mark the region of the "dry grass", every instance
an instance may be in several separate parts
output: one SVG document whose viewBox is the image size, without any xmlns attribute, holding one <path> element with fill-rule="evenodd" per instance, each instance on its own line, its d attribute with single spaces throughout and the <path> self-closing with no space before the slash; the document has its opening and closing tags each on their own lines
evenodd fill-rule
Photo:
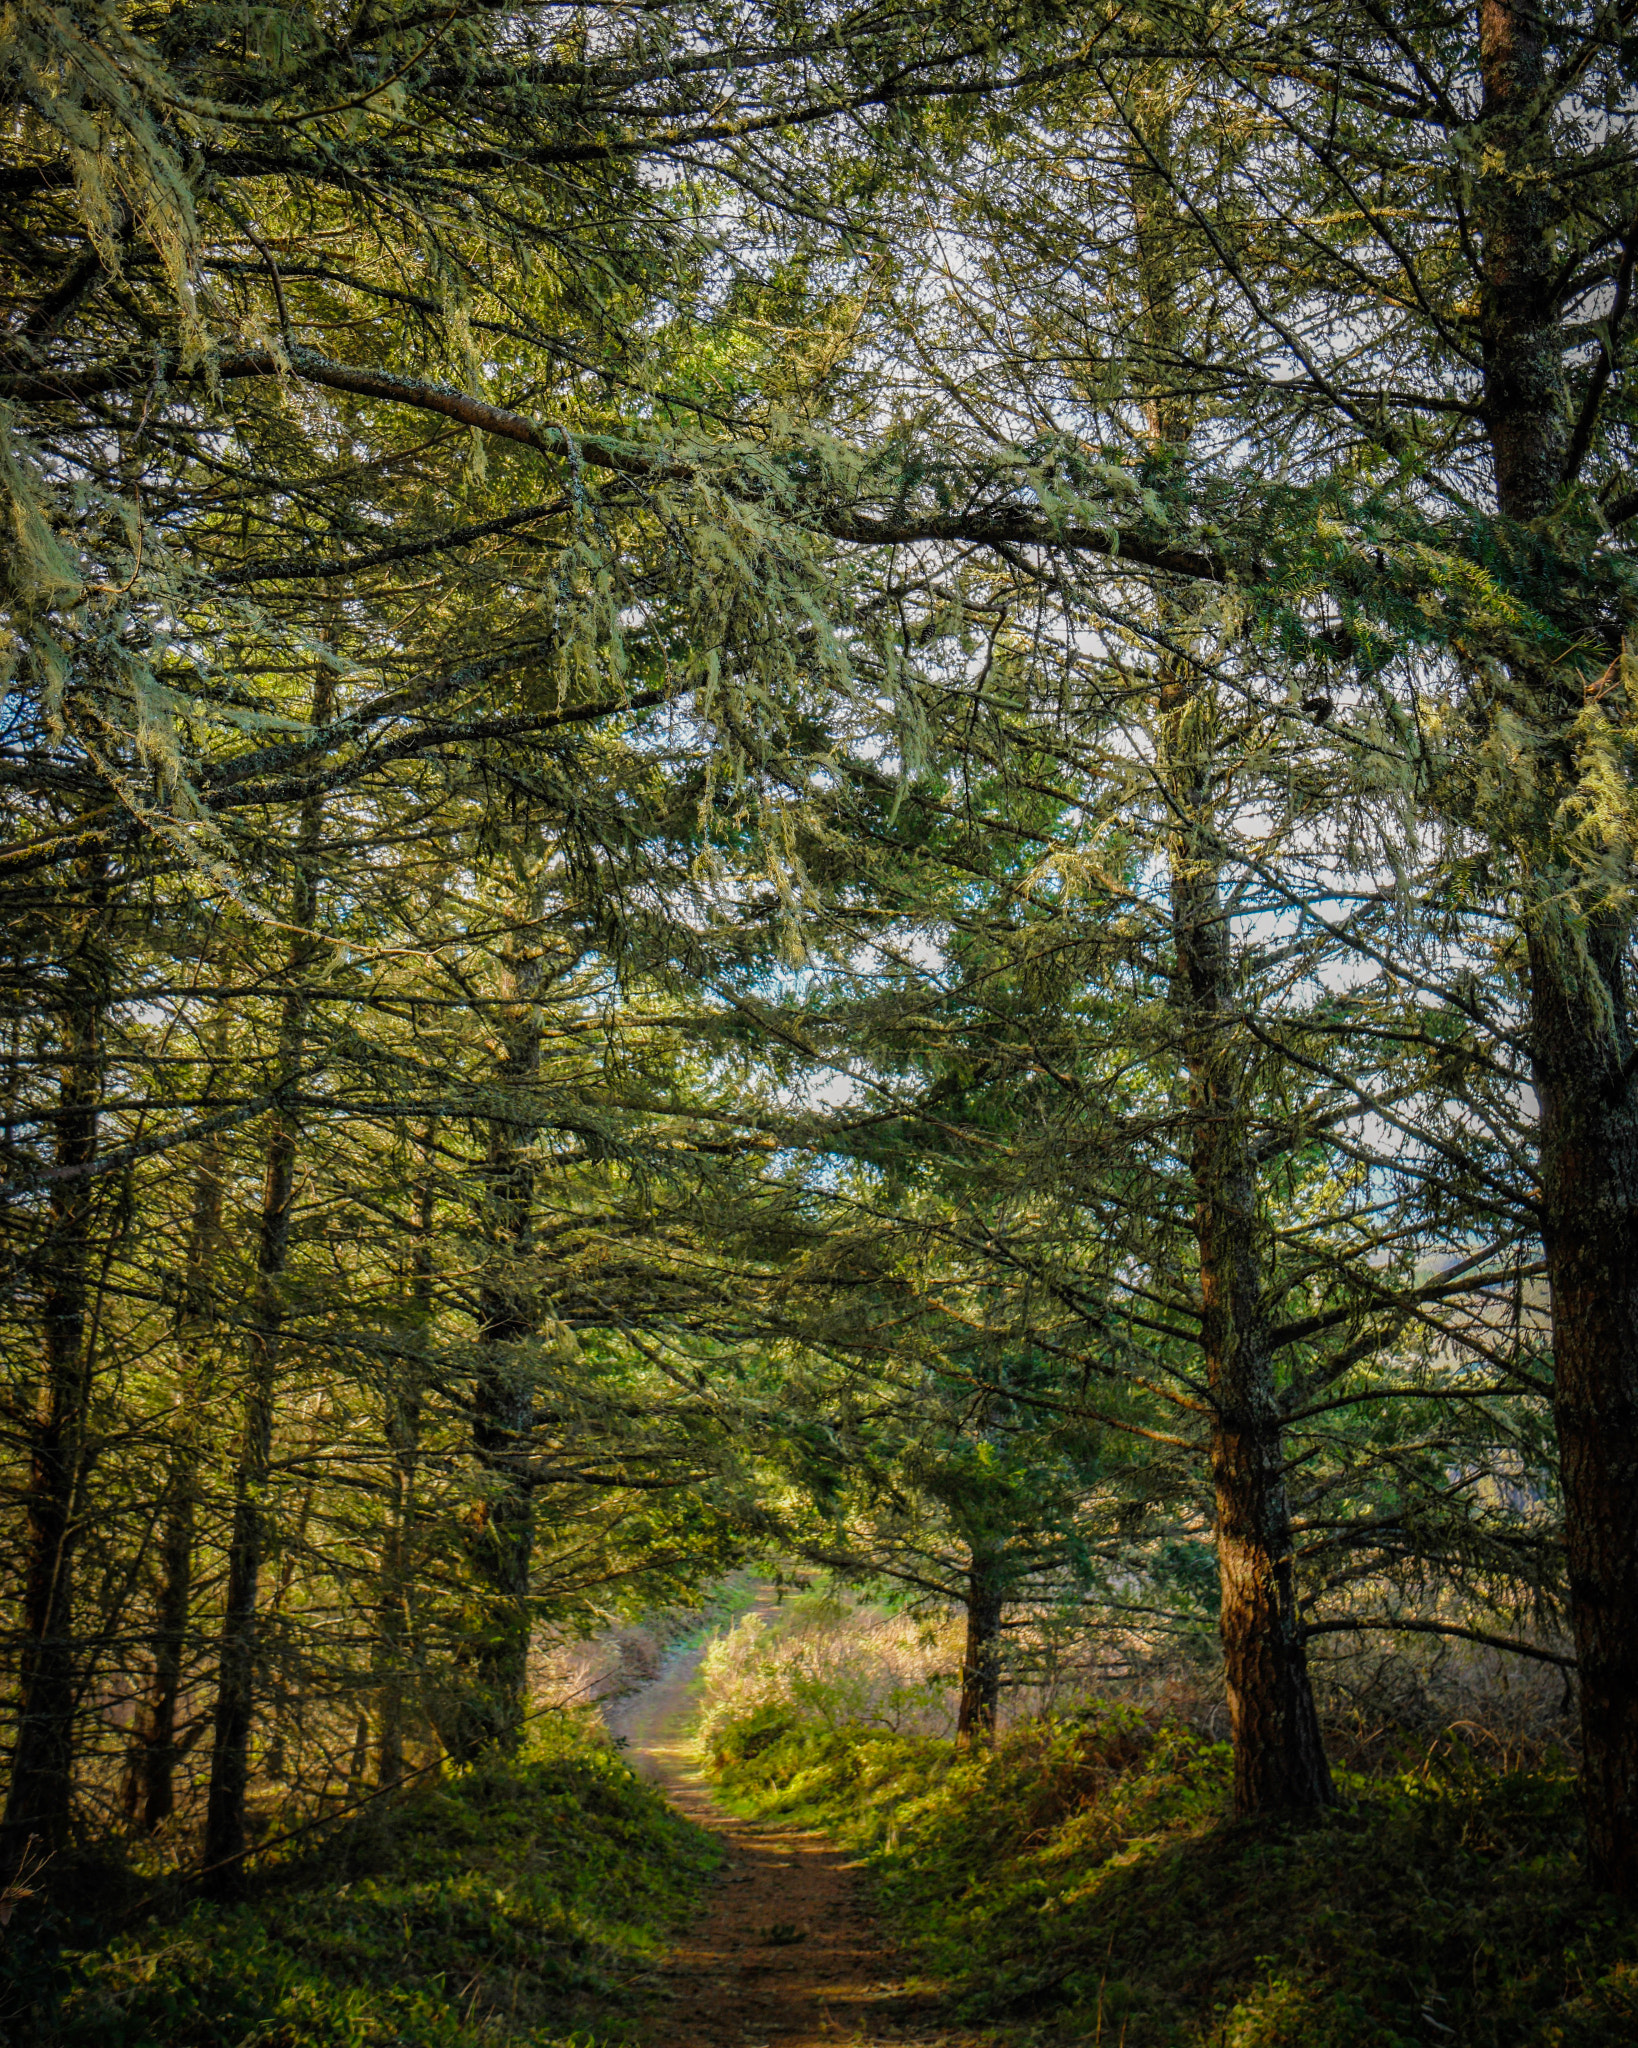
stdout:
<svg viewBox="0 0 1638 2048">
<path fill-rule="evenodd" d="M 708 1751 L 725 1728 L 760 1714 L 785 1710 L 828 1726 L 857 1725 L 925 1735 L 949 1735 L 954 1727 L 953 1679 L 960 1666 L 960 1632 L 952 1616 L 929 1620 L 853 1605 L 838 1597 L 808 1594 L 791 1601 L 776 1617 L 749 1613 L 708 1646 L 701 1664 L 702 1698 L 699 1735 Z"/>
<path fill-rule="evenodd" d="M 782 1717 L 832 1728 L 854 1726 L 936 1737 L 953 1736 L 963 1633 L 960 1613 L 897 1614 L 835 1594 L 813 1592 L 792 1599 L 774 1615 L 749 1614 L 709 1645 L 702 1666 L 701 1736 L 712 1749 L 723 1731 L 757 1716 L 768 1726 Z M 1431 1744 L 1464 1747 L 1497 1769 L 1556 1767 L 1575 1759 L 1575 1699 L 1562 1670 L 1458 1639 L 1376 1634 L 1325 1639 L 1312 1646 L 1311 1665 L 1328 1751 L 1337 1766 L 1353 1771 L 1396 1770 Z M 1014 1631 L 1008 1649 L 1019 1678 L 1004 1689 L 1002 1729 L 1021 1729 L 1041 1718 L 1074 1719 L 1108 1703 L 1134 1709 L 1151 1725 L 1177 1724 L 1212 1742 L 1228 1739 L 1229 1717 L 1220 1656 L 1212 1638 L 1055 1638 L 1046 1628 Z M 621 1669 L 605 1645 L 604 1686 L 619 1684 Z"/>
</svg>

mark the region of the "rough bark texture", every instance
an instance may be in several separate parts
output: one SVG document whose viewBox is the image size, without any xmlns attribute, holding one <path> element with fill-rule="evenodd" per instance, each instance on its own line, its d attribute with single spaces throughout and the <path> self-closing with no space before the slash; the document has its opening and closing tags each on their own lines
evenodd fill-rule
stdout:
<svg viewBox="0 0 1638 2048">
<path fill-rule="evenodd" d="M 277 1051 L 279 1097 L 273 1112 L 258 1230 L 255 1283 L 248 1338 L 241 1442 L 236 1468 L 203 1855 L 208 1881 L 219 1894 L 236 1889 L 246 1842 L 245 1814 L 258 1647 L 258 1595 L 266 1538 L 266 1491 L 272 1451 L 273 1411 L 284 1316 L 283 1282 L 290 1244 L 299 1132 L 297 1113 L 287 1098 L 301 1067 L 307 1004 L 305 983 L 314 952 L 311 929 L 317 905 L 316 857 L 322 822 L 320 800 L 315 794 L 304 801 L 298 826 L 290 918 L 294 929 Z M 323 724 L 331 714 L 334 681 L 325 669 L 315 686 L 313 724 Z"/>
<path fill-rule="evenodd" d="M 1611 1890 L 1638 1898 L 1638 1126 L 1630 1070 L 1634 1050 L 1620 957 L 1628 933 L 1594 927 L 1583 980 L 1566 972 L 1567 939 L 1531 938 L 1534 1076 L 1540 1103 L 1543 1226 L 1553 1314 L 1554 1408 L 1566 1520 L 1570 1601 L 1579 1672 L 1583 1792 L 1592 1875 Z"/>
<path fill-rule="evenodd" d="M 1480 139 L 1491 169 L 1480 182 L 1483 278 L 1480 311 L 1485 383 L 1485 419 L 1495 472 L 1498 507 L 1506 517 L 1528 522 L 1551 511 L 1559 498 L 1568 431 L 1558 302 L 1558 263 L 1554 248 L 1554 195 L 1545 173 L 1552 157 L 1541 11 L 1524 0 L 1480 0 L 1480 57 L 1484 92 Z"/>
<path fill-rule="evenodd" d="M 977 1549 L 971 1555 L 966 1606 L 966 1629 L 957 1724 L 957 1742 L 961 1747 L 986 1746 L 993 1741 L 997 1724 L 1001 1678 L 1001 1654 L 1004 1584 L 996 1559 Z"/>
<path fill-rule="evenodd" d="M 1555 807 L 1576 772 L 1572 723 L 1582 707 L 1574 676 L 1543 667 L 1513 675 L 1514 710 L 1534 729 L 1541 766 L 1541 810 L 1519 821 L 1517 839 L 1527 887 L 1532 1053 L 1538 1101 L 1542 1220 L 1552 1304 L 1555 1408 L 1566 1519 L 1571 1610 L 1580 1676 L 1583 1782 L 1591 1872 L 1598 1883 L 1638 1897 L 1638 1123 L 1631 1023 L 1623 967 L 1632 921 L 1589 892 L 1556 840 Z M 1485 285 L 1481 305 L 1486 421 L 1500 513 L 1523 524 L 1551 514 L 1561 495 L 1569 438 L 1554 226 L 1552 102 L 1541 12 L 1520 0 L 1482 0 L 1479 16 L 1484 101 L 1479 136 L 1488 173 L 1478 184 Z"/>
<path fill-rule="evenodd" d="M 21 1617 L 23 1643 L 17 1725 L 7 1803 L 0 1831 L 0 1875 L 11 1873 L 31 1853 L 50 1855 L 66 1842 L 70 1826 L 76 1687 L 73 1627 L 73 1584 L 77 1499 L 85 1477 L 90 1379 L 86 1334 L 95 1181 L 87 1174 L 98 1148 L 107 992 L 106 874 L 98 861 L 82 868 L 70 948 L 62 964 L 63 1037 L 53 1163 L 65 1175 L 52 1183 L 47 1238 L 42 1252 L 44 1351 L 42 1378 L 31 1440 Z"/>
<path fill-rule="evenodd" d="M 525 1347 L 538 1329 L 533 1227 L 535 1185 L 533 1089 L 538 1076 L 541 1038 L 536 1000 L 541 982 L 541 959 L 516 943 L 503 963 L 498 1023 L 502 1048 L 494 1083 L 495 1109 L 489 1120 L 485 1181 L 485 1228 L 491 1252 L 479 1294 L 477 1335 L 485 1363 L 476 1376 L 473 1392 L 473 1449 L 486 1488 L 472 1515 L 469 1552 L 478 1591 L 466 1661 L 468 1683 L 456 1716 L 451 1748 L 465 1759 L 490 1746 L 511 1747 L 519 1738 L 524 1720 L 531 1611 L 529 1598 L 534 1528 L 533 1490 L 529 1471 L 536 1391 Z"/>
<path fill-rule="evenodd" d="M 1235 1762 L 1235 1808 L 1240 1815 L 1316 1809 L 1334 1798 L 1313 1699 L 1294 1580 L 1292 1528 L 1258 1238 L 1257 1192 L 1233 1043 L 1233 966 L 1209 819 L 1209 796 L 1191 727 L 1203 711 L 1192 682 L 1173 676 L 1162 693 L 1170 792 L 1181 821 L 1168 843 L 1177 989 L 1190 1091 L 1191 1147 L 1202 1302 L 1201 1342 L 1212 1404 L 1211 1456 L 1221 1603 L 1220 1624 Z"/>
</svg>

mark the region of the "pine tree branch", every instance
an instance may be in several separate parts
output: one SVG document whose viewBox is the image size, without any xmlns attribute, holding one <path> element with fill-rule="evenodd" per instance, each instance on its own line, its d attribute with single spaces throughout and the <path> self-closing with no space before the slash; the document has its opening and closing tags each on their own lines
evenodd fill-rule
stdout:
<svg viewBox="0 0 1638 2048">
<path fill-rule="evenodd" d="M 1332 1620 L 1303 1624 L 1302 1633 L 1305 1640 L 1332 1634 L 1375 1632 L 1435 1634 L 1469 1641 L 1571 1670 L 1578 1669 L 1576 1658 L 1513 1638 L 1457 1625 L 1423 1620 L 1339 1618 Z"/>
<path fill-rule="evenodd" d="M 148 387 L 158 374 L 178 383 L 296 376 L 315 385 L 439 415 L 481 432 L 601 469 L 656 482 L 688 482 L 698 475 L 700 466 L 597 436 L 582 437 L 443 384 L 375 367 L 340 363 L 299 345 L 286 362 L 272 349 L 240 352 L 185 372 L 174 352 L 62 372 L 22 372 L 0 377 L 0 398 L 19 403 L 59 404 Z M 1228 558 L 1213 552 L 1177 547 L 1117 526 L 1091 528 L 1054 521 L 1020 503 L 960 512 L 871 514 L 821 503 L 812 508 L 818 529 L 845 543 L 872 548 L 942 542 L 981 547 L 1045 547 L 1101 556 L 1149 571 L 1219 584 L 1233 575 Z"/>
</svg>

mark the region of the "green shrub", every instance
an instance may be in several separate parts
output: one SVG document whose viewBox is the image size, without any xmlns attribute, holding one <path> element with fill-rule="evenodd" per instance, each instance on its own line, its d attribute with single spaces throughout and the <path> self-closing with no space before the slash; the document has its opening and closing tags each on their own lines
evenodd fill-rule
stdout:
<svg viewBox="0 0 1638 2048">
<path fill-rule="evenodd" d="M 711 1747 L 713 1765 L 720 1770 L 730 1765 L 749 1763 L 770 1749 L 799 1725 L 793 1712 L 777 1704 L 757 1707 L 743 1719 L 721 1729 Z"/>
</svg>

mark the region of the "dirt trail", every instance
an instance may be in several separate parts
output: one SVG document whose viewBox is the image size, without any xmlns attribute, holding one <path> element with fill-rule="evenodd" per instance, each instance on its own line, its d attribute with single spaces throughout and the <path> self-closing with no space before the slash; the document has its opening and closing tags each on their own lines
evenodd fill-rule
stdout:
<svg viewBox="0 0 1638 2048">
<path fill-rule="evenodd" d="M 632 1765 L 659 1785 L 678 1808 L 718 1837 L 724 1852 L 708 1905 L 666 1961 L 662 1974 L 661 2008 L 648 2030 L 654 2048 L 840 2048 L 840 2044 L 935 2043 L 961 2048 L 957 2037 L 939 2029 L 934 1995 L 905 1983 L 897 1953 L 865 1909 L 855 1863 L 822 1836 L 789 1824 L 739 1820 L 715 1803 L 688 1740 L 693 1679 L 702 1653 L 694 1649 L 671 1657 L 657 1680 L 606 1711 L 609 1726 L 625 1740 Z"/>
</svg>

